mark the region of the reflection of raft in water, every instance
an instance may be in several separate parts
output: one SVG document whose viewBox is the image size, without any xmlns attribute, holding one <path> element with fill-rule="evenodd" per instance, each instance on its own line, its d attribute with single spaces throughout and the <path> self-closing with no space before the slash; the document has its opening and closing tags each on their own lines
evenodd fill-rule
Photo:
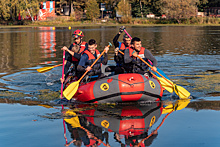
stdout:
<svg viewBox="0 0 220 147">
<path fill-rule="evenodd" d="M 87 102 L 91 103 L 92 102 L 99 103 L 118 102 L 139 101 L 158 101 L 162 97 L 163 91 L 161 85 L 157 79 L 150 77 L 146 77 L 143 75 L 138 74 L 134 73 L 130 73 L 128 74 L 121 74 L 103 78 L 98 80 L 87 83 L 86 84 L 82 83 L 81 84 L 78 89 L 76 93 L 73 97 L 77 100 L 83 102 Z"/>
<path fill-rule="evenodd" d="M 90 122 L 96 126 L 102 127 L 103 128 L 108 129 L 109 132 L 115 132 L 121 135 L 135 136 L 138 135 L 142 134 L 148 130 L 158 119 L 162 113 L 162 106 L 161 102 L 156 102 L 158 103 L 153 103 L 148 105 L 140 106 L 123 106 L 119 105 L 114 107 L 109 107 L 104 109 L 92 109 L 79 112 L 85 115 L 87 115 L 86 119 Z"/>
</svg>

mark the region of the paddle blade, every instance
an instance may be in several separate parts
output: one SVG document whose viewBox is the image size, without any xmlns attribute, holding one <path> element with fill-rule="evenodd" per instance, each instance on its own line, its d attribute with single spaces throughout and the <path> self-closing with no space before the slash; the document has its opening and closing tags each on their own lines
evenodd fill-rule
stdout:
<svg viewBox="0 0 220 147">
<path fill-rule="evenodd" d="M 69 100 L 74 96 L 78 89 L 79 85 L 79 81 L 80 83 L 79 79 L 78 81 L 72 83 L 64 90 L 63 94 L 66 99 Z"/>
<path fill-rule="evenodd" d="M 175 92 L 180 98 L 185 99 L 189 97 L 190 95 L 190 93 L 184 88 L 175 84 L 174 86 L 174 90 Z"/>
<path fill-rule="evenodd" d="M 74 128 L 81 127 L 80 123 L 79 118 L 76 113 L 70 110 L 69 110 L 65 113 L 65 117 L 67 118 L 63 119 L 68 123 L 71 124 L 72 128 Z"/>
<path fill-rule="evenodd" d="M 177 101 L 176 100 L 175 104 L 171 103 L 169 104 L 164 108 L 163 109 L 162 114 L 170 113 L 171 111 L 175 111 L 180 110 L 184 108 L 190 103 L 190 99 L 181 99 Z"/>
<path fill-rule="evenodd" d="M 170 84 L 173 84 L 172 80 L 171 82 L 168 76 L 161 70 L 158 68 L 157 67 L 157 71 L 167 79 L 166 81 L 163 77 L 162 77 L 156 72 L 154 72 L 157 77 L 157 78 L 160 82 L 162 87 L 166 89 L 168 92 L 173 93 L 173 85 Z M 152 72 L 153 72 L 151 69 L 149 70 Z"/>
<path fill-rule="evenodd" d="M 53 67 L 53 66 L 49 67 L 45 67 L 37 69 L 38 72 L 43 73 L 48 71 L 54 68 Z"/>
<path fill-rule="evenodd" d="M 161 77 L 157 77 L 157 78 L 160 82 L 162 87 L 165 88 L 168 92 L 173 93 L 173 90 L 174 88 L 173 88 L 173 85 L 171 85 L 170 83 L 173 83 L 173 82 L 167 79 L 168 81 L 165 80 L 164 78 Z M 171 82 L 169 83 L 169 82 Z M 169 81 L 169 82 L 168 81 Z"/>
</svg>

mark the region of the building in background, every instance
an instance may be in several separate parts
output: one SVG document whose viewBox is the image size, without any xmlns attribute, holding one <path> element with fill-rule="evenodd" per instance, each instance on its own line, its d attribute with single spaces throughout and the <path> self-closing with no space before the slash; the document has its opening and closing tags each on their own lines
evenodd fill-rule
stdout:
<svg viewBox="0 0 220 147">
<path fill-rule="evenodd" d="M 220 7 L 208 7 L 210 8 L 205 8 L 204 11 L 205 14 L 203 15 L 207 16 L 216 17 L 220 17 Z"/>
<path fill-rule="evenodd" d="M 47 17 L 55 17 L 55 1 L 45 1 L 47 2 L 42 2 L 41 5 L 41 9 L 39 11 L 38 20 L 46 20 Z"/>
</svg>

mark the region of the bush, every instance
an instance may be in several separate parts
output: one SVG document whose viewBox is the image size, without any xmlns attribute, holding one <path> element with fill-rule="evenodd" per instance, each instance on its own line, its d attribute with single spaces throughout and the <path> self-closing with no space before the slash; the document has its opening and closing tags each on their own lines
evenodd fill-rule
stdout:
<svg viewBox="0 0 220 147">
<path fill-rule="evenodd" d="M 132 17 L 130 16 L 122 16 L 121 19 L 120 23 L 127 24 L 127 23 L 131 23 L 132 21 Z"/>
</svg>

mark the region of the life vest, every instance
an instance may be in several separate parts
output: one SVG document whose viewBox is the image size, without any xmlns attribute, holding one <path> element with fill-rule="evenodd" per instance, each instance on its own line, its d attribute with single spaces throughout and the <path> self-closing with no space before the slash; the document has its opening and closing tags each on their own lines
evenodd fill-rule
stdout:
<svg viewBox="0 0 220 147">
<path fill-rule="evenodd" d="M 149 67 L 143 62 L 138 58 L 135 58 L 135 59 L 137 62 L 137 64 L 133 66 L 133 71 L 131 72 L 135 73 L 138 73 L 143 74 L 147 72 Z M 145 50 L 144 46 L 143 48 L 142 46 L 140 52 L 138 52 L 138 56 L 145 60 L 147 63 L 148 61 L 148 60 L 145 56 L 144 54 Z M 135 50 L 133 48 L 129 47 L 129 54 L 131 58 L 132 56 L 132 55 Z"/>
<path fill-rule="evenodd" d="M 126 47 L 124 43 L 121 43 L 121 45 L 119 49 L 122 51 L 123 51 L 129 47 Z"/>
<path fill-rule="evenodd" d="M 100 56 L 100 52 L 96 49 L 95 50 L 97 57 L 97 58 L 90 52 L 87 50 L 84 51 L 84 53 L 88 55 L 89 59 L 88 57 L 88 61 L 86 61 L 85 65 L 86 67 L 91 66 L 96 59 Z M 100 58 L 93 67 L 92 66 L 95 75 L 98 74 L 102 73 L 101 72 L 101 64 L 102 66 L 101 62 L 101 58 Z"/>
<path fill-rule="evenodd" d="M 90 143 L 89 145 L 86 145 L 86 147 L 89 147 L 95 144 L 96 142 L 96 140 L 94 139 L 89 139 Z"/>
<path fill-rule="evenodd" d="M 122 59 L 121 57 L 117 63 L 115 64 L 120 67 L 124 67 L 125 63 L 124 62 L 124 57 L 122 54 Z M 130 47 L 126 47 L 124 43 L 121 43 L 121 45 L 119 49 L 121 51 L 124 53 L 125 50 L 129 48 Z M 117 53 L 120 54 L 122 53 Z"/>
<path fill-rule="evenodd" d="M 80 48 L 78 52 L 78 53 L 82 53 L 85 49 L 86 42 L 84 41 L 80 44 Z M 72 56 L 72 61 L 79 61 L 79 60 Z M 74 46 L 76 43 L 73 43 Z"/>
</svg>

